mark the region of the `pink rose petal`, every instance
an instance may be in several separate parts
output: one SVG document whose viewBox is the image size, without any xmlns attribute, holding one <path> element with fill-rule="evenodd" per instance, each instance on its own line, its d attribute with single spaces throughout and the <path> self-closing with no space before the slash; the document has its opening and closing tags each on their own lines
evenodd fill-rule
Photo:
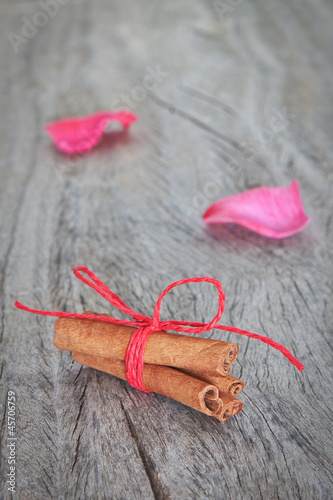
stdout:
<svg viewBox="0 0 333 500">
<path fill-rule="evenodd" d="M 202 216 L 206 223 L 235 223 L 243 226 L 259 234 L 273 238 L 283 238 L 294 234 L 300 231 L 307 225 L 310 220 L 304 212 L 298 182 L 294 179 L 289 187 L 265 187 L 255 188 L 220 200 L 211 205 Z"/>
<path fill-rule="evenodd" d="M 58 149 L 67 154 L 76 154 L 88 151 L 94 147 L 100 140 L 104 132 L 106 127 L 110 121 L 117 121 L 126 129 L 137 120 L 137 116 L 133 113 L 125 111 L 112 112 L 100 112 L 86 117 L 65 119 L 55 122 L 50 123 L 45 127 Z"/>
</svg>

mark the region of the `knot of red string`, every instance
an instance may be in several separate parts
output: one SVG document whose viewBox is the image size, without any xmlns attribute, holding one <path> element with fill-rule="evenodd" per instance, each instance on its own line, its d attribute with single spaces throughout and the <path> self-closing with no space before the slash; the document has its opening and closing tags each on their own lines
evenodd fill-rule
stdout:
<svg viewBox="0 0 333 500">
<path fill-rule="evenodd" d="M 135 327 L 136 329 L 133 333 L 126 351 L 125 359 L 126 367 L 126 376 L 129 383 L 134 387 L 149 393 L 145 387 L 142 380 L 145 347 L 150 334 L 160 331 L 166 332 L 171 330 L 181 332 L 199 334 L 214 328 L 236 333 L 260 340 L 278 350 L 300 371 L 304 368 L 303 364 L 298 360 L 282 345 L 265 336 L 229 326 L 217 325 L 224 311 L 225 295 L 220 282 L 210 277 L 197 277 L 180 280 L 169 285 L 160 295 L 156 303 L 152 318 L 134 311 L 116 294 L 109 289 L 94 273 L 84 266 L 78 266 L 73 269 L 75 276 L 97 292 L 115 307 L 133 318 L 133 320 L 123 320 L 103 316 L 72 313 L 43 311 L 29 308 L 16 300 L 15 307 L 32 313 L 50 316 L 86 319 Z M 218 312 L 211 321 L 206 323 L 170 320 L 166 321 L 160 321 L 160 311 L 162 300 L 170 290 L 182 284 L 204 282 L 213 284 L 218 292 Z M 85 273 L 90 279 L 80 274 Z"/>
</svg>

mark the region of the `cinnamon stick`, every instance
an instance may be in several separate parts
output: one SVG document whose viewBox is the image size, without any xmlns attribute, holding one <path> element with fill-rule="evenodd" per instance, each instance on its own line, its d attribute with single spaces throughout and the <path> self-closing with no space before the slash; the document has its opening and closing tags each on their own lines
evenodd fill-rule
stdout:
<svg viewBox="0 0 333 500">
<path fill-rule="evenodd" d="M 244 381 L 233 376 L 229 374 L 225 376 L 218 374 L 212 373 L 208 370 L 194 371 L 196 370 L 181 370 L 190 375 L 213 385 L 216 386 L 221 393 L 229 393 L 234 396 L 235 396 L 243 389 L 245 385 Z"/>
<path fill-rule="evenodd" d="M 154 332 L 149 336 L 146 346 L 144 357 L 144 363 L 174 367 L 184 370 L 192 370 L 196 372 L 209 371 L 216 374 L 227 375 L 230 371 L 230 366 L 236 359 L 239 350 L 237 345 L 233 343 L 215 340 L 191 337 L 183 335 L 160 332 Z M 54 343 L 57 348 L 106 358 L 113 357 L 124 361 L 127 346 L 134 329 L 130 327 L 91 320 L 64 318 L 59 318 L 55 324 L 55 336 Z M 89 311 L 88 314 L 97 314 Z"/>
<path fill-rule="evenodd" d="M 144 364 L 143 372 L 142 376 L 144 384 L 147 389 L 171 398 L 203 413 L 214 417 L 223 422 L 227 420 L 231 415 L 239 412 L 242 408 L 242 403 L 238 400 L 229 394 L 223 394 L 219 395 L 218 389 L 214 386 L 172 368 L 164 366 L 148 364 Z M 110 358 L 100 357 L 78 352 L 72 352 L 73 359 L 83 365 L 108 373 L 126 381 L 126 375 L 125 362 L 116 358 Z"/>
</svg>

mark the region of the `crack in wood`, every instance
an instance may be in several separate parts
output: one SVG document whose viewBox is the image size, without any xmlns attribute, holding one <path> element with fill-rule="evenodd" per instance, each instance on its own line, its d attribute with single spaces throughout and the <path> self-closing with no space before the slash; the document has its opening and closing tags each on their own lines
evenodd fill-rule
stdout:
<svg viewBox="0 0 333 500">
<path fill-rule="evenodd" d="M 155 464 L 148 454 L 140 440 L 137 433 L 133 422 L 131 418 L 129 413 L 122 402 L 120 402 L 123 411 L 127 422 L 130 433 L 135 443 L 144 468 L 146 474 L 150 484 L 155 500 L 167 500 L 170 498 L 170 494 L 166 491 L 166 487 L 158 477 L 159 473 Z"/>
<path fill-rule="evenodd" d="M 186 85 L 183 84 L 179 86 L 180 90 L 189 95 L 197 98 L 212 105 L 213 106 L 221 109 L 230 115 L 234 117 L 238 116 L 233 109 L 224 103 L 220 101 L 214 97 L 204 93 L 197 89 L 192 88 Z"/>
<path fill-rule="evenodd" d="M 174 113 L 178 116 L 189 121 L 193 124 L 219 139 L 226 142 L 232 146 L 237 150 L 242 151 L 242 147 L 234 140 L 224 134 L 218 132 L 212 127 L 208 125 L 195 116 L 193 116 L 185 111 L 180 109 L 164 100 L 152 93 L 150 93 L 147 97 L 153 101 L 157 105 L 167 110 L 171 113 Z"/>
</svg>

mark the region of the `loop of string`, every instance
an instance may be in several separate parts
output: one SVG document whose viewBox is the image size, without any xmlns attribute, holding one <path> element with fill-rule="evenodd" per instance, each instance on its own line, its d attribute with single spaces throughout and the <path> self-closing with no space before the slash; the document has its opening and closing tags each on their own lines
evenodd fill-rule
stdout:
<svg viewBox="0 0 333 500">
<path fill-rule="evenodd" d="M 284 346 L 267 337 L 231 326 L 216 325 L 224 312 L 225 294 L 219 281 L 209 277 L 199 277 L 180 280 L 169 285 L 160 295 L 155 306 L 152 318 L 134 311 L 117 295 L 108 288 L 94 273 L 84 266 L 77 266 L 73 270 L 76 277 L 92 288 L 115 307 L 133 318 L 133 320 L 122 320 L 110 317 L 72 313 L 43 311 L 29 308 L 16 300 L 15 307 L 36 314 L 50 316 L 85 319 L 135 327 L 136 329 L 133 333 L 126 351 L 125 359 L 127 379 L 131 386 L 150 393 L 144 386 L 142 379 L 142 374 L 144 362 L 144 351 L 149 335 L 155 332 L 172 330 L 179 332 L 199 334 L 214 328 L 243 335 L 260 340 L 278 350 L 301 372 L 304 367 Z M 211 321 L 207 323 L 170 320 L 168 321 L 160 321 L 160 311 L 162 300 L 170 290 L 181 284 L 205 282 L 213 284 L 217 288 L 219 303 L 217 313 Z M 91 279 L 87 278 L 80 273 L 84 273 Z"/>
</svg>

